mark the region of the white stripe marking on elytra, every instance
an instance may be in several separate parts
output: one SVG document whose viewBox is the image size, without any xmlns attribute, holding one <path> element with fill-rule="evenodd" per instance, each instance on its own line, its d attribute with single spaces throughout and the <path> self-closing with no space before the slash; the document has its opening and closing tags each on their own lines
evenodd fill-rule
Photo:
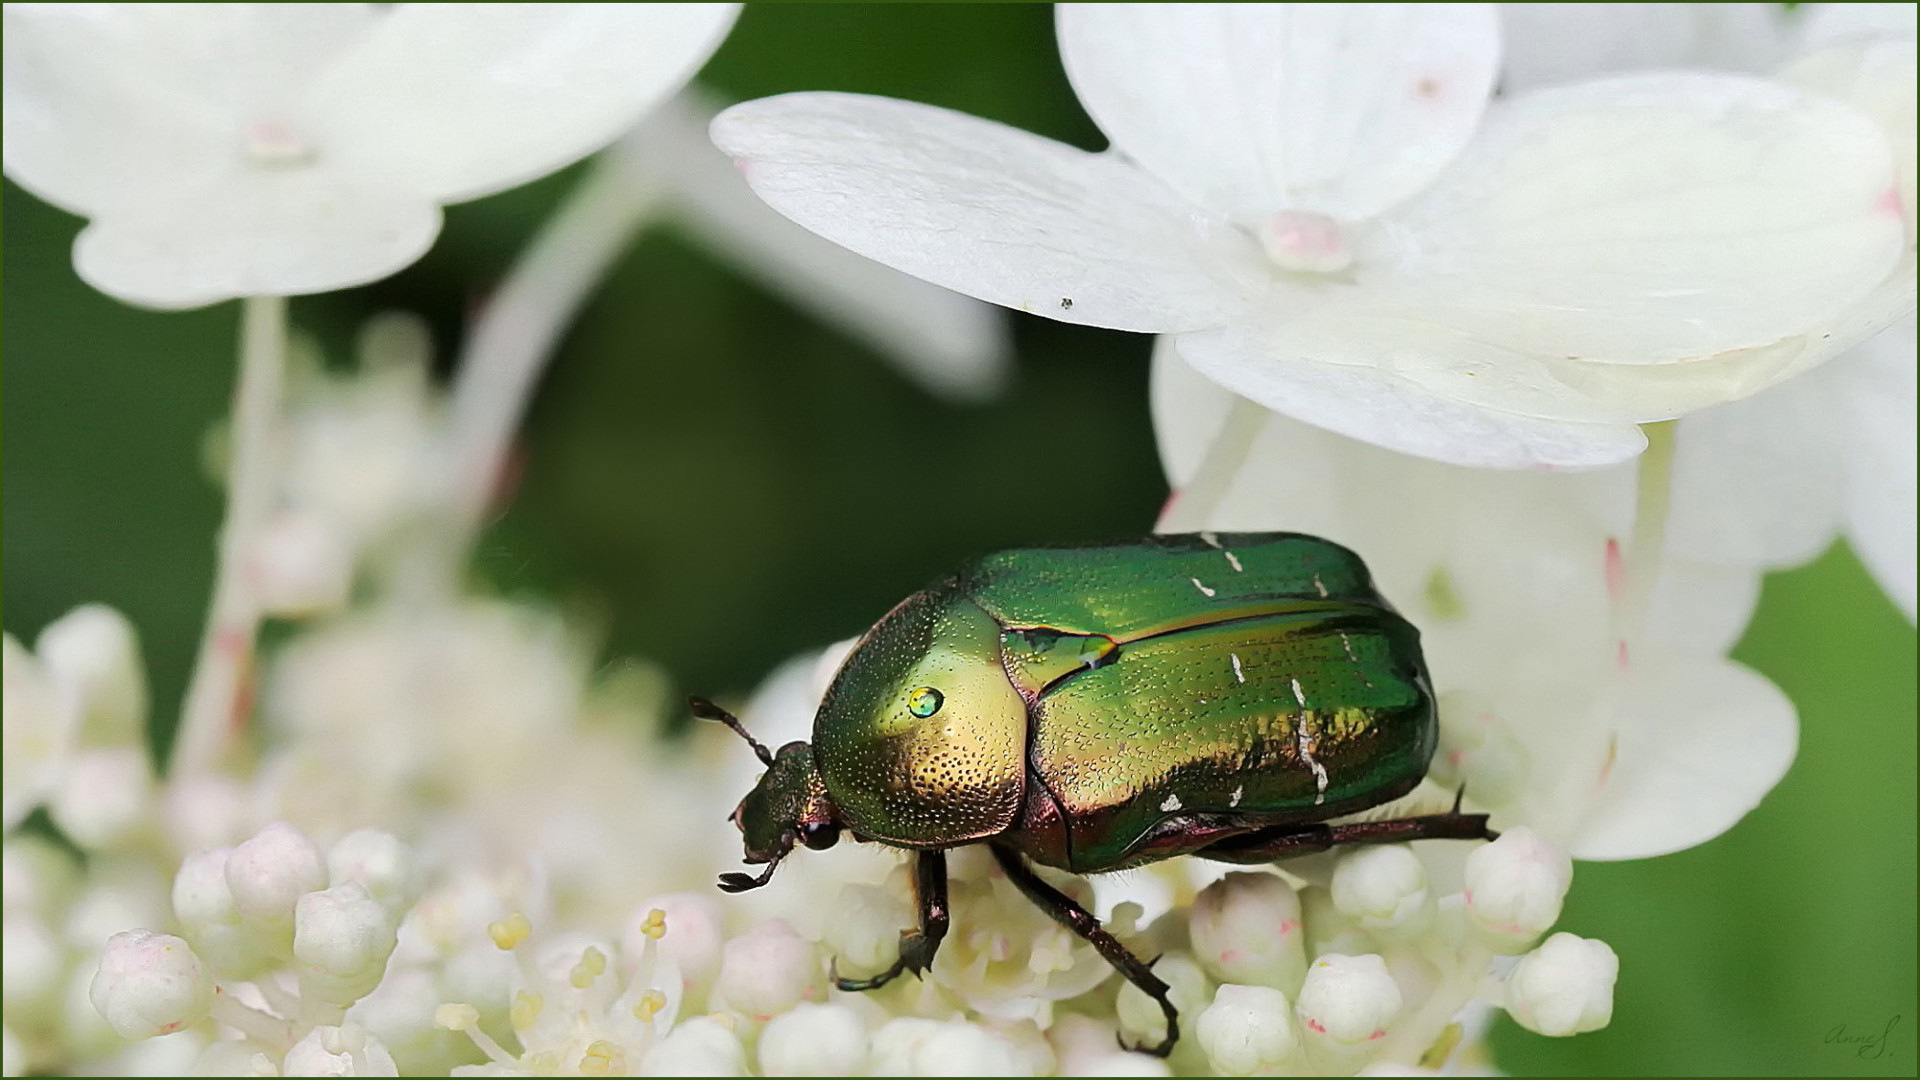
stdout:
<svg viewBox="0 0 1920 1080">
<path fill-rule="evenodd" d="M 1299 705 L 1304 709 L 1306 706 L 1303 689 L 1300 682 L 1297 677 L 1290 680 L 1292 691 Z"/>
<path fill-rule="evenodd" d="M 1227 560 L 1231 565 L 1235 572 L 1243 572 L 1243 567 L 1240 561 L 1231 551 L 1223 550 L 1223 554 Z"/>
<path fill-rule="evenodd" d="M 1325 598 L 1329 596 L 1329 592 L 1321 580 L 1320 575 L 1316 572 L 1313 576 L 1312 581 L 1321 598 Z"/>
<path fill-rule="evenodd" d="M 1244 674 L 1242 662 L 1236 653 L 1230 653 L 1230 657 L 1233 669 L 1237 682 L 1244 684 L 1246 680 Z"/>
<path fill-rule="evenodd" d="M 1206 596 L 1210 598 L 1216 595 L 1217 590 L 1210 588 L 1202 583 L 1196 578 L 1189 578 L 1195 587 Z"/>
<path fill-rule="evenodd" d="M 1171 794 L 1160 804 L 1160 810 L 1164 812 L 1171 812 L 1180 810 L 1183 804 L 1177 794 Z"/>
<path fill-rule="evenodd" d="M 1314 739 L 1309 730 L 1309 714 L 1303 713 L 1295 729 L 1296 751 L 1314 775 L 1316 788 L 1315 805 L 1323 804 L 1329 783 L 1328 773 L 1324 766 L 1315 759 L 1312 753 Z"/>
<path fill-rule="evenodd" d="M 1232 793 L 1230 799 L 1230 808 L 1238 806 L 1244 794 L 1244 785 L 1238 785 Z"/>
<path fill-rule="evenodd" d="M 1204 543 L 1217 549 L 1221 549 L 1221 545 L 1218 540 L 1217 534 L 1209 531 L 1204 531 L 1199 534 Z"/>
</svg>

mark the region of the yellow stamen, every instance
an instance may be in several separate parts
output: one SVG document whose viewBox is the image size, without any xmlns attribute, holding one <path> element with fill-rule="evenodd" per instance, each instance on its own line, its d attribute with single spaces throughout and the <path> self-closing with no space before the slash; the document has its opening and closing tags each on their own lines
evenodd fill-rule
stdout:
<svg viewBox="0 0 1920 1080">
<path fill-rule="evenodd" d="M 625 1073 L 624 1053 L 618 1045 L 606 1040 L 597 1040 L 590 1044 L 580 1062 L 579 1069 L 583 1075 L 601 1076 Z"/>
<path fill-rule="evenodd" d="M 665 913 L 663 909 L 655 908 L 649 911 L 639 930 L 646 936 L 654 940 L 658 940 L 663 937 L 666 931 Z"/>
<path fill-rule="evenodd" d="M 488 932 L 495 945 L 502 950 L 511 950 L 526 940 L 531 934 L 531 925 L 525 915 L 519 912 L 513 912 L 506 919 L 489 924 Z"/>
<path fill-rule="evenodd" d="M 452 1031 L 465 1031 L 477 1026 L 479 1018 L 478 1010 L 473 1005 L 464 1003 L 445 1003 L 436 1008 L 434 1018 L 437 1026 Z"/>
<path fill-rule="evenodd" d="M 580 960 L 572 970 L 569 977 L 570 982 L 575 988 L 584 989 L 591 985 L 596 978 L 606 970 L 607 958 L 597 947 L 588 946 L 583 952 Z"/>
<path fill-rule="evenodd" d="M 643 992 L 633 1010 L 633 1015 L 643 1022 L 650 1022 L 665 1006 L 667 1002 L 665 994 L 659 989 L 650 988 Z"/>
<path fill-rule="evenodd" d="M 510 1022 L 515 1030 L 524 1030 L 531 1028 L 536 1022 L 544 1003 L 543 996 L 536 992 L 521 990 L 516 995 L 510 1008 Z"/>
</svg>

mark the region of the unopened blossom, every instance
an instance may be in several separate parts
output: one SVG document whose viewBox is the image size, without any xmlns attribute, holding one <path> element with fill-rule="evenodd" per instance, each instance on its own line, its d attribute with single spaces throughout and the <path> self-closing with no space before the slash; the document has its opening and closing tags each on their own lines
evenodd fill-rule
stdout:
<svg viewBox="0 0 1920 1080">
<path fill-rule="evenodd" d="M 963 1021 L 938 1021 L 914 1017 L 903 1017 L 890 1020 L 872 1036 L 872 1075 L 1024 1076 L 1034 1074 L 1010 1040 L 980 1025 Z"/>
<path fill-rule="evenodd" d="M 370 992 L 380 982 L 397 941 L 395 916 L 356 881 L 349 881 L 303 896 L 297 904 L 292 948 L 303 997 L 344 1008 Z"/>
<path fill-rule="evenodd" d="M 1182 1017 L 1195 1017 L 1212 1001 L 1214 985 L 1203 969 L 1191 956 L 1181 952 L 1167 952 L 1153 964 L 1153 972 L 1169 987 L 1168 996 Z M 1115 1007 L 1124 1044 L 1130 1047 L 1153 1047 L 1166 1036 L 1166 1018 L 1158 1002 L 1130 982 L 1125 982 L 1120 987 Z"/>
<path fill-rule="evenodd" d="M 761 1032 L 756 1046 L 760 1073 L 769 1076 L 851 1076 L 860 1074 L 865 1068 L 869 1041 L 864 1021 L 849 1007 L 837 1004 L 802 1003 L 770 1020 Z"/>
<path fill-rule="evenodd" d="M 725 944 L 717 988 L 729 1007 L 761 1022 L 790 1009 L 803 1000 L 817 1000 L 822 994 L 822 973 L 813 943 L 802 939 L 789 924 L 775 919 Z"/>
<path fill-rule="evenodd" d="M 1619 959 L 1605 943 L 1563 932 L 1556 934 L 1520 960 L 1506 980 L 1505 1007 L 1522 1026 L 1546 1036 L 1566 1036 L 1604 1028 L 1611 1019 L 1614 986 L 1619 970 Z"/>
<path fill-rule="evenodd" d="M 1213 1002 L 1195 1020 L 1193 1033 L 1216 1071 L 1226 1075 L 1250 1075 L 1280 1066 L 1297 1051 L 1299 1043 L 1292 1016 L 1292 1006 L 1283 993 L 1269 987 L 1226 984 L 1219 987 Z"/>
<path fill-rule="evenodd" d="M 393 273 L 423 254 L 440 229 L 440 204 L 467 200 L 527 182 L 602 147 L 688 79 L 719 43 L 736 15 L 738 5 L 377 5 L 331 4 L 314 6 L 211 5 L 8 8 L 6 19 L 5 166 L 8 177 L 56 205 L 92 219 L 74 246 L 76 270 L 91 284 L 126 301 L 162 308 L 193 307 L 237 296 L 303 294 L 361 284 Z"/>
<path fill-rule="evenodd" d="M 130 1040 L 175 1031 L 198 1021 L 207 1012 L 212 995 L 212 984 L 189 945 L 178 937 L 141 930 L 130 930 L 115 935 L 107 945 L 91 987 L 91 1001 L 117 1033 Z"/>
<path fill-rule="evenodd" d="M 297 828 L 286 822 L 274 822 L 234 849 L 225 862 L 223 871 L 239 917 L 266 925 L 292 925 L 298 901 L 306 894 L 326 887 L 327 875 L 324 857 L 317 846 Z"/>
<path fill-rule="evenodd" d="M 1310 968 L 1294 1006 L 1309 1037 L 1323 1037 L 1337 1044 L 1352 1045 L 1380 1038 L 1402 1007 L 1403 996 L 1379 955 L 1348 956 L 1330 953 L 1317 958 Z"/>
<path fill-rule="evenodd" d="M 1594 466 L 1631 458 L 1645 445 L 1635 426 L 1746 396 L 1826 360 L 1911 306 L 1914 276 L 1900 214 L 1895 153 L 1877 124 L 1850 104 L 1767 80 L 1699 72 L 1623 76 L 1488 102 L 1499 64 L 1499 33 L 1492 6 L 1060 5 L 1057 24 L 1068 77 L 1114 149 L 1093 155 L 979 119 L 912 103 L 842 94 L 792 94 L 734 107 L 713 128 L 762 198 L 803 225 L 881 261 L 986 300 L 1065 321 L 1175 335 L 1180 356 L 1209 379 L 1263 406 L 1369 442 L 1445 461 L 1484 466 Z"/>
<path fill-rule="evenodd" d="M 145 674 L 134 629 L 124 615 L 106 605 L 88 604 L 74 609 L 43 628 L 31 653 L 9 634 L 5 636 L 5 826 L 10 831 L 37 805 L 52 799 L 73 829 L 68 836 L 85 847 L 111 846 L 144 816 L 152 772 L 144 757 L 144 727 L 148 705 Z"/>
<path fill-rule="evenodd" d="M 1479 928 L 1503 940 L 1527 943 L 1556 923 L 1572 878 L 1572 864 L 1568 856 L 1525 826 L 1512 828 L 1493 842 L 1476 848 L 1466 856 L 1465 895 L 1469 914 Z"/>
<path fill-rule="evenodd" d="M 1210 975 L 1225 983 L 1255 984 L 1294 992 L 1304 977 L 1307 965 L 1300 902 L 1292 886 L 1275 874 L 1236 871 L 1205 887 L 1194 900 L 1188 920 L 1195 955 Z"/>
<path fill-rule="evenodd" d="M 737 1076 L 746 1074 L 744 1050 L 739 1039 L 727 1022 L 718 1017 L 705 1016 L 693 1018 L 675 1027 L 646 1058 L 641 1076 Z"/>
<path fill-rule="evenodd" d="M 1330 887 L 1333 903 L 1345 914 L 1372 930 L 1390 930 L 1416 923 L 1430 913 L 1430 902 L 1424 865 L 1406 845 L 1361 845 L 1343 854 L 1336 864 Z"/>
</svg>

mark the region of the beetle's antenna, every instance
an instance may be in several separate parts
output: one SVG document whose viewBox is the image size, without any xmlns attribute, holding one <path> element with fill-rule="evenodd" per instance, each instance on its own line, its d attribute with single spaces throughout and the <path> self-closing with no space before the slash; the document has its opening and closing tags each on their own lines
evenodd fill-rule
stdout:
<svg viewBox="0 0 1920 1080">
<path fill-rule="evenodd" d="M 747 731 L 738 719 L 730 713 L 707 700 L 696 696 L 688 697 L 689 708 L 697 718 L 723 723 L 747 742 L 764 765 L 771 767 L 774 763 L 774 755 Z M 744 875 L 729 875 L 749 881 Z M 764 874 L 759 884 L 764 884 L 765 878 Z"/>
</svg>

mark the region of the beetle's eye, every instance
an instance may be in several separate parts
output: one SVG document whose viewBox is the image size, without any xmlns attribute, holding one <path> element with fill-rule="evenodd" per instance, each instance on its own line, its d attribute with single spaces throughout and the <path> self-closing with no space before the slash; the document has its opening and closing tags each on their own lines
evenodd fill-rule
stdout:
<svg viewBox="0 0 1920 1080">
<path fill-rule="evenodd" d="M 914 690 L 908 695 L 907 702 L 908 709 L 914 716 L 923 718 L 931 716 L 941 708 L 944 698 L 940 691 L 931 687 L 921 687 Z"/>
<path fill-rule="evenodd" d="M 798 832 L 803 844 L 810 849 L 821 850 L 832 847 L 838 841 L 839 825 L 828 822 L 816 822 L 800 825 Z"/>
</svg>

